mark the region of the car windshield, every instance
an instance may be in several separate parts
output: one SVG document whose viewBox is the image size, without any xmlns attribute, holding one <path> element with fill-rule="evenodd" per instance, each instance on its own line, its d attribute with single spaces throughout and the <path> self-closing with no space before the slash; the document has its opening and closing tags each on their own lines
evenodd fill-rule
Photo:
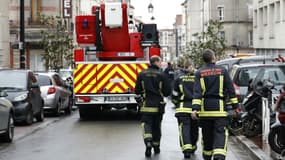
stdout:
<svg viewBox="0 0 285 160">
<path fill-rule="evenodd" d="M 0 74 L 0 88 L 13 89 L 26 89 L 27 87 L 27 77 L 26 72 L 8 71 L 1 71 Z"/>
<path fill-rule="evenodd" d="M 47 86 L 52 85 L 52 83 L 50 77 L 45 75 L 36 75 L 39 85 L 40 86 Z"/>
</svg>

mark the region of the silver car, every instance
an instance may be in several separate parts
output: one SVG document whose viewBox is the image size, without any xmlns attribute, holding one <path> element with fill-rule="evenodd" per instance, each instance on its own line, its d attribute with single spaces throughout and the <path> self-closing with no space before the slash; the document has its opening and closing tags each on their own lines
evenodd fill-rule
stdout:
<svg viewBox="0 0 285 160">
<path fill-rule="evenodd" d="M 61 110 L 65 110 L 65 113 L 70 114 L 71 112 L 72 107 L 71 103 L 72 101 L 70 98 L 72 93 L 71 92 L 66 84 L 59 75 L 58 73 L 54 72 L 48 72 L 46 73 L 36 73 L 36 76 L 38 80 L 39 86 L 40 84 L 41 95 L 44 100 L 44 110 L 47 111 L 51 111 L 57 116 L 61 115 L 60 114 Z"/>
<path fill-rule="evenodd" d="M 12 142 L 14 135 L 14 112 L 12 103 L 7 99 L 5 98 L 9 95 L 4 91 L 0 91 L 0 137 L 1 141 L 6 142 Z"/>
</svg>

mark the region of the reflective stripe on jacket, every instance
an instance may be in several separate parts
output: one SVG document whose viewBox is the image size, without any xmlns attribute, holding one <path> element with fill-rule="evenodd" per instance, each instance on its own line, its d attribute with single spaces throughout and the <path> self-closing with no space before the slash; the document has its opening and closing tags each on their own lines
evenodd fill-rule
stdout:
<svg viewBox="0 0 285 160">
<path fill-rule="evenodd" d="M 227 94 L 232 104 L 237 104 L 238 102 L 233 85 L 233 83 L 229 76 L 229 75 L 226 69 L 220 66 L 213 64 L 208 64 L 203 67 L 195 73 L 195 81 L 193 97 L 192 103 L 193 105 L 193 110 L 199 110 L 199 117 L 223 117 L 227 116 L 227 112 L 224 110 L 225 102 L 225 94 Z"/>
<path fill-rule="evenodd" d="M 143 113 L 155 113 L 160 111 L 159 107 L 164 106 L 165 104 L 163 98 L 169 96 L 171 91 L 170 86 L 167 79 L 162 71 L 156 66 L 152 65 L 147 69 L 141 72 L 138 76 L 136 83 L 135 89 L 135 93 L 138 95 L 142 95 L 144 100 L 143 104 L 140 110 Z"/>
<path fill-rule="evenodd" d="M 175 80 L 172 95 L 172 101 L 175 105 L 176 109 L 176 115 L 182 113 L 191 114 L 192 112 L 192 103 L 193 93 L 194 79 L 195 79 L 194 75 L 186 71 L 182 71 L 184 72 Z"/>
</svg>

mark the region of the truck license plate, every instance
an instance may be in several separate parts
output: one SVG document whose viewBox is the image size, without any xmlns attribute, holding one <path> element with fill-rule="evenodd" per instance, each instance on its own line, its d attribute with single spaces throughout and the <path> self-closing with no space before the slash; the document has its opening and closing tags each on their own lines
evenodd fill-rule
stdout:
<svg viewBox="0 0 285 160">
<path fill-rule="evenodd" d="M 121 97 L 118 96 L 114 97 L 107 97 L 106 100 L 109 101 L 127 101 L 128 99 L 128 97 Z"/>
</svg>

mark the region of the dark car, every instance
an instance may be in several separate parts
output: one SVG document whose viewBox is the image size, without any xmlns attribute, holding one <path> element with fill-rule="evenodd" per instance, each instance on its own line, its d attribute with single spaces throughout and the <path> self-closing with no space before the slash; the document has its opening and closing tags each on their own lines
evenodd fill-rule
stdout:
<svg viewBox="0 0 285 160">
<path fill-rule="evenodd" d="M 0 89 L 0 140 L 4 142 L 12 142 L 14 134 L 14 111 L 12 103 L 6 98 L 8 96 L 6 92 L 2 90 L 2 92 Z"/>
<path fill-rule="evenodd" d="M 15 122 L 19 122 L 19 123 L 23 122 L 27 124 L 32 124 L 35 116 L 38 122 L 39 121 L 43 121 L 44 120 L 43 107 L 44 102 L 41 96 L 41 94 L 39 86 L 36 78 L 33 72 L 29 70 L 0 70 L 0 90 L 5 90 L 8 94 L 7 98 L 11 101 L 14 107 L 15 113 Z"/>
<path fill-rule="evenodd" d="M 235 65 L 252 64 L 267 64 L 274 63 L 276 62 L 274 57 L 268 56 L 250 56 L 248 57 L 232 58 L 221 60 L 216 62 L 217 65 L 220 65 L 224 67 L 230 72 L 231 72 L 232 67 Z"/>
<path fill-rule="evenodd" d="M 268 79 L 272 82 L 273 82 L 277 89 L 281 88 L 282 85 L 285 84 L 285 64 L 280 63 L 272 64 L 274 63 L 270 64 L 259 64 L 235 65 L 232 69 L 230 75 L 234 83 L 234 88 L 235 86 L 236 93 L 239 97 L 239 102 L 242 102 L 247 92 L 250 80 L 253 80 L 260 71 L 260 70 L 264 70 L 264 74 L 262 78 L 263 79 Z"/>
</svg>

